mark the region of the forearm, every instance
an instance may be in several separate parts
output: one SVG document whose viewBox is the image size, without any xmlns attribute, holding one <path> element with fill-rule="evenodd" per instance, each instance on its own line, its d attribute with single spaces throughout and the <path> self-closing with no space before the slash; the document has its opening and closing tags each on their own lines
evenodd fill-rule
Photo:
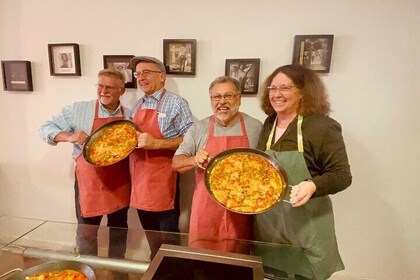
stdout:
<svg viewBox="0 0 420 280">
<path fill-rule="evenodd" d="M 53 140 L 55 143 L 64 142 L 71 142 L 71 136 L 74 134 L 64 131 L 60 132 L 53 138 Z"/>
<path fill-rule="evenodd" d="M 172 168 L 176 171 L 180 173 L 183 173 L 196 167 L 196 162 L 194 158 L 194 156 L 179 155 L 175 155 L 173 158 L 172 163 Z"/>
<path fill-rule="evenodd" d="M 154 139 L 153 147 L 150 149 L 158 149 L 175 150 L 178 148 L 183 139 L 183 136 L 179 136 L 181 137 L 174 138 L 156 139 Z"/>
</svg>

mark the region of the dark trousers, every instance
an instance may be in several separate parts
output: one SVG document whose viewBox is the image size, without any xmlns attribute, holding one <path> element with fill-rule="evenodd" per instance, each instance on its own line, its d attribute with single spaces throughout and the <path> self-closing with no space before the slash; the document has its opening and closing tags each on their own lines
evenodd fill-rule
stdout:
<svg viewBox="0 0 420 280">
<path fill-rule="evenodd" d="M 179 183 L 180 179 L 179 174 L 177 174 L 176 187 L 175 202 L 174 209 L 163 211 L 154 212 L 150 211 L 146 211 L 137 209 L 138 216 L 141 224 L 144 230 L 146 230 L 145 234 L 146 234 L 151 252 L 151 260 L 157 252 L 161 244 L 177 244 L 181 241 L 178 235 L 172 233 L 180 233 L 178 225 L 180 213 L 180 207 L 179 202 L 180 192 Z M 161 231 L 168 232 L 163 234 Z"/>
<path fill-rule="evenodd" d="M 81 214 L 80 205 L 78 200 L 79 194 L 78 183 L 76 178 L 74 186 L 75 192 L 75 199 L 76 217 L 79 225 L 77 231 L 77 242 L 80 254 L 94 255 L 95 257 L 98 253 L 98 241 L 97 237 L 98 229 L 97 225 L 100 225 L 101 221 L 104 216 L 84 217 Z M 109 228 L 109 257 L 116 258 L 123 258 L 126 250 L 127 229 L 128 225 L 127 218 L 129 208 L 127 207 L 116 211 L 107 215 L 108 220 L 107 225 Z"/>
</svg>

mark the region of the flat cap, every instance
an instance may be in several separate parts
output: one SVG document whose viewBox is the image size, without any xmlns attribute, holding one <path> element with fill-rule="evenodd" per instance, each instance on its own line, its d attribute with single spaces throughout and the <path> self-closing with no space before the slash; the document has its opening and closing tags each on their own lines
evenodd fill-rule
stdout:
<svg viewBox="0 0 420 280">
<path fill-rule="evenodd" d="M 137 64 L 142 61 L 154 63 L 159 69 L 161 71 L 165 73 L 166 73 L 166 71 L 165 67 L 161 61 L 154 57 L 144 56 L 136 56 L 131 59 L 129 63 L 129 68 L 135 70 Z"/>
</svg>

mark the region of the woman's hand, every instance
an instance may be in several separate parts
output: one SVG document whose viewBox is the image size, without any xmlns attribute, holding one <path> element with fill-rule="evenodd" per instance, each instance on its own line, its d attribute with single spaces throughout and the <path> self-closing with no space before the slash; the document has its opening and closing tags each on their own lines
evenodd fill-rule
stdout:
<svg viewBox="0 0 420 280">
<path fill-rule="evenodd" d="M 309 201 L 313 194 L 316 190 L 316 186 L 314 182 L 310 180 L 306 181 L 303 181 L 297 185 L 293 186 L 292 187 L 290 198 L 290 202 L 291 202 L 293 207 L 298 207 L 304 205 L 305 203 Z"/>
</svg>

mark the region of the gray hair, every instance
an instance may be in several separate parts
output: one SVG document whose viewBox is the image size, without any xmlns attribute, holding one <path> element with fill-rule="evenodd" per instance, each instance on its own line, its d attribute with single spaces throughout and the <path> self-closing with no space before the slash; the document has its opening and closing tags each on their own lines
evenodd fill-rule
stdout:
<svg viewBox="0 0 420 280">
<path fill-rule="evenodd" d="M 123 88 L 125 83 L 125 79 L 123 75 L 123 74 L 113 69 L 103 69 L 98 72 L 98 77 L 101 76 L 107 76 L 112 77 L 119 81 L 121 81 L 122 85 Z"/>
<path fill-rule="evenodd" d="M 213 87 L 217 84 L 226 83 L 231 83 L 235 88 L 238 94 L 239 93 L 240 95 L 241 91 L 241 88 L 239 82 L 235 79 L 228 76 L 220 76 L 213 80 L 209 87 L 209 93 Z"/>
</svg>

